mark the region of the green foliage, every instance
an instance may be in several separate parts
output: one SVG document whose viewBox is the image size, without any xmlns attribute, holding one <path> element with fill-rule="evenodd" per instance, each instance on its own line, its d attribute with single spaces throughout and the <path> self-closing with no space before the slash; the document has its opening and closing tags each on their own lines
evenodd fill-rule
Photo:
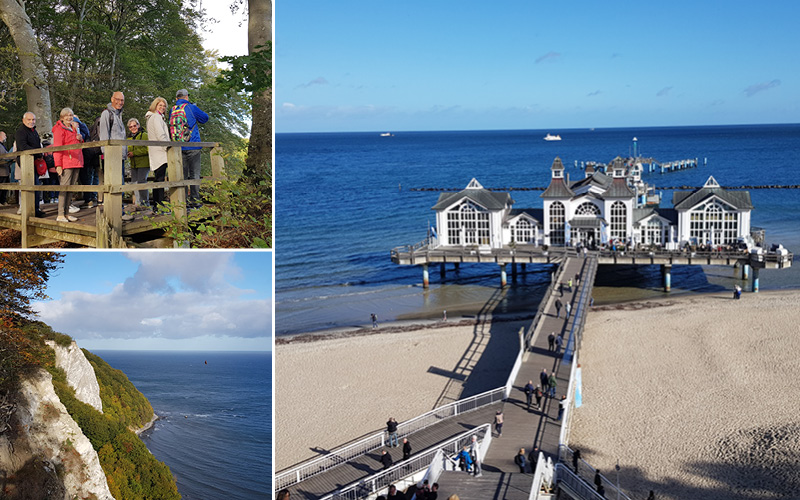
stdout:
<svg viewBox="0 0 800 500">
<path fill-rule="evenodd" d="M 221 72 L 218 82 L 226 88 L 253 93 L 264 91 L 272 88 L 272 43 L 269 42 L 265 45 L 256 46 L 254 52 L 248 55 L 240 56 L 227 56 L 220 58 L 220 61 L 230 64 L 230 68 Z"/>
<path fill-rule="evenodd" d="M 153 418 L 153 410 L 148 400 L 139 392 L 122 371 L 113 368 L 101 358 L 82 348 L 83 353 L 94 369 L 100 388 L 100 393 L 104 414 L 109 417 L 129 428 L 141 428 Z"/>
<path fill-rule="evenodd" d="M 154 458 L 140 439 L 134 433 L 127 429 L 125 423 L 117 420 L 109 414 L 100 413 L 91 406 L 80 401 L 74 396 L 74 392 L 64 381 L 54 380 L 54 389 L 71 416 L 78 424 L 97 452 L 108 482 L 110 491 L 115 498 L 123 498 L 127 500 L 173 500 L 180 499 L 174 480 L 168 467 Z"/>
<path fill-rule="evenodd" d="M 55 331 L 48 325 L 40 321 L 32 321 L 24 326 L 23 330 L 32 334 L 37 334 L 45 340 L 49 340 L 53 341 L 58 345 L 64 347 L 69 347 L 74 340 L 68 335 Z"/>
<path fill-rule="evenodd" d="M 209 186 L 204 186 L 202 192 L 206 204 L 196 210 L 191 211 L 187 218 L 182 219 L 173 215 L 171 219 L 165 222 L 157 222 L 153 225 L 163 230 L 180 244 L 201 248 L 270 248 L 272 244 L 272 232 L 271 193 L 271 185 L 264 181 L 255 186 L 244 182 L 234 182 L 225 180 Z M 173 206 L 166 202 L 167 209 L 172 210 Z"/>
</svg>

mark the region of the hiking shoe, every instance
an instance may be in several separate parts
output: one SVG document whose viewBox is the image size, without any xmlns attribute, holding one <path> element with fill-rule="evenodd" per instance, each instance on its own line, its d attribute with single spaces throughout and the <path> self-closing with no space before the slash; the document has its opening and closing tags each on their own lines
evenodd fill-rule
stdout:
<svg viewBox="0 0 800 500">
<path fill-rule="evenodd" d="M 76 206 L 71 204 L 69 207 L 69 213 L 76 213 L 80 211 L 80 208 Z"/>
<path fill-rule="evenodd" d="M 38 211 L 35 211 L 35 217 L 43 218 L 47 217 L 47 215 L 44 211 L 40 210 L 36 210 Z"/>
<path fill-rule="evenodd" d="M 93 200 L 92 200 L 88 202 L 87 205 L 88 208 L 93 208 L 97 206 L 97 202 Z"/>
<path fill-rule="evenodd" d="M 66 223 L 70 222 L 67 218 L 66 216 L 58 216 L 56 219 L 57 222 L 61 222 Z"/>
</svg>

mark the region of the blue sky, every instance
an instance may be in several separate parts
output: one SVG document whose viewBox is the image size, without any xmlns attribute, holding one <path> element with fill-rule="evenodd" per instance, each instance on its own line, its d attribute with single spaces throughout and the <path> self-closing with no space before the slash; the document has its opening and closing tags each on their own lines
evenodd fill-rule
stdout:
<svg viewBox="0 0 800 500">
<path fill-rule="evenodd" d="M 47 293 L 51 300 L 35 303 L 40 319 L 54 328 L 73 337 L 80 346 L 88 349 L 181 350 L 270 350 L 272 345 L 272 252 L 138 251 L 134 252 L 66 251 L 65 262 L 48 282 Z"/>
<path fill-rule="evenodd" d="M 795 53 L 800 46 L 800 2 L 784 0 L 762 3 L 743 1 L 598 2 L 594 1 L 549 2 L 519 1 L 485 2 L 425 1 L 351 1 L 296 0 L 275 3 L 275 119 L 277 132 L 523 129 L 542 129 L 743 124 L 800 122 L 800 67 Z"/>
</svg>

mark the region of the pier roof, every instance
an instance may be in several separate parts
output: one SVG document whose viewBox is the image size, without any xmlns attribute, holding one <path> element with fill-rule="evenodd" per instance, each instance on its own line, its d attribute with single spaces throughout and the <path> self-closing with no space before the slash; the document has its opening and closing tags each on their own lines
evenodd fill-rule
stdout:
<svg viewBox="0 0 800 500">
<path fill-rule="evenodd" d="M 695 206 L 711 197 L 715 196 L 734 207 L 738 209 L 753 209 L 749 191 L 728 191 L 718 185 L 711 176 L 703 187 L 694 191 L 675 191 L 673 194 L 673 205 L 676 210 L 684 210 L 689 209 Z"/>
<path fill-rule="evenodd" d="M 514 203 L 509 193 L 500 193 L 494 192 L 484 189 L 466 189 L 456 193 L 444 193 L 440 194 L 438 202 L 431 208 L 435 210 L 444 210 L 466 198 L 483 207 L 488 210 L 501 210 Z"/>
<path fill-rule="evenodd" d="M 665 208 L 646 207 L 642 208 L 633 208 L 633 222 L 636 223 L 648 217 L 653 214 L 655 214 L 667 220 L 672 224 L 677 225 L 678 221 L 677 210 L 670 208 Z"/>
<path fill-rule="evenodd" d="M 575 194 L 567 185 L 563 178 L 552 178 L 549 187 L 539 196 L 542 198 L 572 198 Z"/>
<path fill-rule="evenodd" d="M 635 196 L 632 190 L 628 186 L 624 178 L 615 178 L 609 187 L 603 195 L 607 198 L 629 198 Z"/>
</svg>

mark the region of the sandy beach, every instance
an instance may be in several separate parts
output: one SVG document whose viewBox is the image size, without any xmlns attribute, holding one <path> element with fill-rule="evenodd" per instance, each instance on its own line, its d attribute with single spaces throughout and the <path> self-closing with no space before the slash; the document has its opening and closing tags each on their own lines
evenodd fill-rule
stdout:
<svg viewBox="0 0 800 500">
<path fill-rule="evenodd" d="M 295 337 L 288 343 L 277 342 L 275 355 L 276 365 L 276 472 L 366 434 L 383 429 L 389 417 L 395 417 L 400 423 L 448 402 L 496 388 L 505 384 L 518 352 L 518 331 L 531 323 L 529 319 L 491 322 L 463 321 L 458 324 L 436 322 L 413 326 L 392 327 L 383 323 L 376 333 L 369 331 Z"/>
<path fill-rule="evenodd" d="M 740 301 L 733 301 L 730 293 L 669 299 L 656 303 L 664 307 L 609 306 L 589 314 L 580 358 L 583 372 L 583 406 L 577 409 L 572 424 L 570 446 L 581 450 L 583 458 L 615 481 L 614 466 L 619 459 L 621 487 L 635 499 L 643 499 L 653 489 L 658 499 L 748 499 L 797 498 L 800 487 L 800 404 L 797 385 L 800 375 L 800 291 L 745 293 Z"/>
</svg>

